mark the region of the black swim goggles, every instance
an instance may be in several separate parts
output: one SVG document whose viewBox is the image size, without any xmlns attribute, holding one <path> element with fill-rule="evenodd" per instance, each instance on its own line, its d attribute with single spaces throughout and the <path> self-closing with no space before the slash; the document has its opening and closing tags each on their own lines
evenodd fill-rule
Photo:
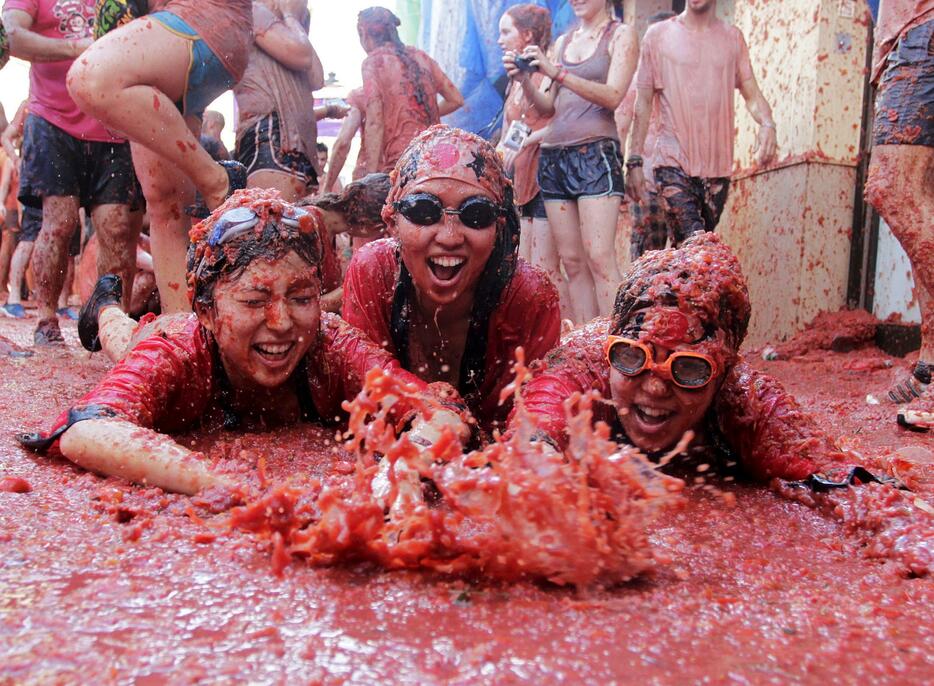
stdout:
<svg viewBox="0 0 934 686">
<path fill-rule="evenodd" d="M 505 215 L 505 208 L 482 196 L 469 197 L 456 209 L 446 208 L 438 197 L 428 193 L 420 192 L 408 195 L 393 203 L 393 207 L 409 221 L 419 226 L 429 226 L 441 222 L 445 215 L 457 215 L 464 226 L 473 229 L 485 229 L 493 225 L 499 217 Z"/>
</svg>

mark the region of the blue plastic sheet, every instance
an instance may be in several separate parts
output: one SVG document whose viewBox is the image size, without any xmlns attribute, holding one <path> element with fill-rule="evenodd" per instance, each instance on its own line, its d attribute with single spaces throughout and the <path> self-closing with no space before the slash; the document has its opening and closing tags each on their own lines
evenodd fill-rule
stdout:
<svg viewBox="0 0 934 686">
<path fill-rule="evenodd" d="M 465 107 L 445 118 L 446 123 L 488 136 L 499 128 L 506 78 L 501 62 L 502 52 L 497 43 L 499 20 L 506 9 L 513 5 L 520 4 L 519 0 L 422 0 L 420 47 L 425 47 L 438 40 L 461 42 L 458 57 L 460 77 L 454 79 L 465 100 Z M 441 8 L 441 1 L 446 12 L 463 12 L 464 35 L 439 37 L 430 35 L 432 23 L 432 8 Z M 553 35 L 557 36 L 573 23 L 574 18 L 567 0 L 539 0 L 532 3 L 547 7 L 553 15 Z M 452 66 L 441 63 L 443 69 Z"/>
</svg>

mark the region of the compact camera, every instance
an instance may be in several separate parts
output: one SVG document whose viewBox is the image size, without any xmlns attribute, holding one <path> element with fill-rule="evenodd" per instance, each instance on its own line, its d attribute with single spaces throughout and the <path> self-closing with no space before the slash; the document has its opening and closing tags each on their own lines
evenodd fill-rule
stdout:
<svg viewBox="0 0 934 686">
<path fill-rule="evenodd" d="M 533 58 L 520 56 L 516 56 L 514 59 L 514 63 L 519 70 L 523 72 L 533 73 L 538 71 L 539 67 L 531 64 Z"/>
<path fill-rule="evenodd" d="M 525 141 L 531 133 L 531 129 L 520 121 L 514 120 L 510 125 L 506 132 L 502 142 L 503 147 L 516 151 L 520 150 Z"/>
</svg>

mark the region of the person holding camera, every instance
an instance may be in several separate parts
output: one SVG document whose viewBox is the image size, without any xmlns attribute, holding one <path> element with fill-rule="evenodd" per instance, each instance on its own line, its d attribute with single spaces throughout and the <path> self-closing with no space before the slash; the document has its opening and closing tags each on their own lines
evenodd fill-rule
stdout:
<svg viewBox="0 0 934 686">
<path fill-rule="evenodd" d="M 620 277 L 615 252 L 615 235 L 620 203 L 624 192 L 620 147 L 613 114 L 627 91 L 638 61 L 638 39 L 634 30 L 617 19 L 622 13 L 622 0 L 581 0 L 571 6 L 580 23 L 577 28 L 559 37 L 548 55 L 539 45 L 527 45 L 522 54 L 545 78 L 537 89 L 528 74 L 514 63 L 506 65 L 509 77 L 521 82 L 524 92 L 540 115 L 553 117 L 542 140 L 538 178 L 549 222 L 569 283 L 570 309 L 576 323 L 585 322 L 611 309 Z"/>
<path fill-rule="evenodd" d="M 515 201 L 520 210 L 521 222 L 519 253 L 522 258 L 544 270 L 559 290 L 562 312 L 568 312 L 569 302 L 567 282 L 560 269 L 560 262 L 549 225 L 537 178 L 540 150 L 539 146 L 550 118 L 542 115 L 535 109 L 519 83 L 512 79 L 506 89 L 501 140 L 497 149 L 503 158 L 506 171 L 513 179 Z M 522 4 L 509 7 L 500 19 L 498 44 L 504 51 L 503 63 L 508 67 L 515 65 L 523 74 L 527 73 L 533 86 L 539 88 L 545 76 L 530 64 L 530 60 L 520 56 L 526 46 L 535 45 L 546 51 L 551 41 L 551 15 L 548 9 L 532 4 Z"/>
</svg>

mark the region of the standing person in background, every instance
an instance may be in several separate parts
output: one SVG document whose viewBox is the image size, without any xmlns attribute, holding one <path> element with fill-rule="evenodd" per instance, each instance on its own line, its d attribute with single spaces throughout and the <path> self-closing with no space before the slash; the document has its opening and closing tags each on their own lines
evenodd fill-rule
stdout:
<svg viewBox="0 0 934 686">
<path fill-rule="evenodd" d="M 527 46 L 523 54 L 548 78 L 537 89 L 527 73 L 507 64 L 508 76 L 521 82 L 526 95 L 541 115 L 553 116 L 540 147 L 539 183 L 560 258 L 568 277 L 571 309 L 575 322 L 582 323 L 610 310 L 620 278 L 615 251 L 615 239 L 620 203 L 624 190 L 620 148 L 613 114 L 629 87 L 638 59 L 638 40 L 634 29 L 621 23 L 622 1 L 580 0 L 571 6 L 580 23 L 576 29 L 558 38 L 548 57 L 538 45 Z"/>
<path fill-rule="evenodd" d="M 69 243 L 80 229 L 79 207 L 89 210 L 106 250 L 102 250 L 98 266 L 102 271 L 133 275 L 133 254 L 125 255 L 135 241 L 129 220 L 130 203 L 135 202 L 137 186 L 128 143 L 116 136 L 72 99 L 66 87 L 66 76 L 73 61 L 90 46 L 95 10 L 95 0 L 74 0 L 66 4 L 52 0 L 5 0 L 3 18 L 9 37 L 11 54 L 32 63 L 30 71 L 30 95 L 24 133 L 19 198 L 23 204 L 42 211 L 42 228 L 34 244 L 32 265 L 36 278 L 39 321 L 33 335 L 36 345 L 64 344 L 56 313 L 65 283 L 69 260 Z"/>
<path fill-rule="evenodd" d="M 328 161 L 329 149 L 324 143 L 318 142 L 316 146 L 317 156 L 319 168 L 324 175 L 324 179 L 330 181 L 327 183 L 322 183 L 319 191 L 322 193 L 339 193 L 344 188 L 339 178 L 328 176 Z"/>
<path fill-rule="evenodd" d="M 212 110 L 207 110 L 203 115 L 201 133 L 199 139 L 202 146 L 211 156 L 216 161 L 230 159 L 230 155 L 221 138 L 221 135 L 226 123 L 224 116 L 219 112 Z"/>
<path fill-rule="evenodd" d="M 896 385 L 889 393 L 891 400 L 902 405 L 897 414 L 898 424 L 917 430 L 934 429 L 934 387 L 930 386 L 934 352 L 934 0 L 883 0 L 879 12 L 872 79 L 878 84 L 872 153 L 866 189 L 867 198 L 885 220 L 909 257 L 916 285 L 915 292 L 921 310 L 922 326 L 922 346 L 910 377 Z"/>
<path fill-rule="evenodd" d="M 776 131 L 771 109 L 760 90 L 752 69 L 747 46 L 741 31 L 716 17 L 716 0 L 689 0 L 684 11 L 674 19 L 650 26 L 645 34 L 637 79 L 637 95 L 630 151 L 627 161 L 629 195 L 633 201 L 645 205 L 650 203 L 643 169 L 646 139 L 654 100 L 659 111 L 660 124 L 653 156 L 655 165 L 654 174 L 658 194 L 662 199 L 675 247 L 694 232 L 715 230 L 727 198 L 733 166 L 734 116 L 734 90 L 738 88 L 752 116 L 760 126 L 757 143 L 758 163 L 764 165 L 774 158 L 776 151 Z"/>
<path fill-rule="evenodd" d="M 287 202 L 297 201 L 318 183 L 317 152 L 316 148 L 317 128 L 313 92 L 323 86 L 324 77 L 322 65 L 308 38 L 310 17 L 305 0 L 272 0 L 252 3 L 254 39 L 246 72 L 234 89 L 239 115 L 236 157 L 247 169 L 249 187 L 278 189 Z"/>
<path fill-rule="evenodd" d="M 666 218 L 659 203 L 653 174 L 654 164 L 653 157 L 660 124 L 658 109 L 653 102 L 643 160 L 643 174 L 646 180 L 647 204 L 634 201 L 628 203 L 632 224 L 632 232 L 630 242 L 630 255 L 633 262 L 648 250 L 659 250 L 665 248 L 669 235 Z M 632 127 L 637 93 L 636 81 L 633 80 L 626 95 L 615 114 L 616 124 L 621 143 L 624 149 Z M 676 12 L 664 11 L 652 15 L 647 22 L 651 25 L 677 16 Z"/>
<path fill-rule="evenodd" d="M 371 7 L 358 14 L 358 35 L 367 56 L 361 67 L 366 101 L 365 125 L 366 139 L 365 157 L 367 166 L 362 173 L 391 171 L 411 140 L 422 131 L 440 122 L 440 118 L 459 109 L 464 101 L 458 90 L 433 59 L 421 50 L 403 44 L 397 32 L 400 21 L 390 10 L 379 7 Z"/>
<path fill-rule="evenodd" d="M 18 171 L 16 161 L 10 158 L 4 150 L 0 150 L 0 232 L 0 275 L 0 295 L 7 292 L 10 265 L 16 242 L 16 234 L 19 228 L 18 179 Z"/>
<path fill-rule="evenodd" d="M 95 29 L 101 36 L 73 66 L 68 75 L 69 90 L 82 109 L 101 120 L 108 128 L 125 134 L 132 142 L 133 160 L 146 200 L 151 226 L 152 251 L 163 312 L 189 311 L 190 307 L 185 292 L 185 257 L 188 247 L 189 215 L 200 216 L 219 205 L 232 191 L 246 184 L 243 166 L 230 161 L 215 162 L 199 142 L 202 115 L 208 104 L 240 79 L 246 67 L 252 27 L 250 0 L 149 0 L 149 15 L 114 26 L 99 21 Z M 128 294 L 135 269 L 135 234 L 123 251 L 130 274 L 125 281 Z M 201 193 L 202 203 L 185 209 L 195 198 L 195 188 Z M 111 20 L 103 5 L 99 18 Z"/>
<path fill-rule="evenodd" d="M 520 84 L 510 80 L 505 99 L 502 134 L 498 149 L 504 158 L 504 166 L 513 179 L 515 200 L 520 209 L 522 228 L 520 236 L 519 253 L 522 258 L 544 270 L 558 289 L 563 313 L 569 313 L 569 296 L 566 278 L 561 272 L 560 263 L 537 180 L 540 151 L 539 146 L 550 118 L 539 114 L 526 96 Z M 551 14 L 546 8 L 530 4 L 510 6 L 500 20 L 498 45 L 504 50 L 504 60 L 515 66 L 515 57 L 521 54 L 528 45 L 536 45 L 547 51 L 551 41 Z M 538 90 L 545 77 L 536 70 L 530 76 L 531 84 Z"/>
</svg>

